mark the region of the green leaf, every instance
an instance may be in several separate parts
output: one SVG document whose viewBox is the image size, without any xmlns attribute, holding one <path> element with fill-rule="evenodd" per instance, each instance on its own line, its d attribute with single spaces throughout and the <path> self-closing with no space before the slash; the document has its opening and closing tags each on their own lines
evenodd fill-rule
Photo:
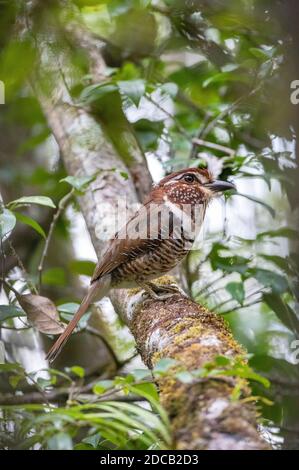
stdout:
<svg viewBox="0 0 299 470">
<path fill-rule="evenodd" d="M 289 288 L 287 278 L 273 271 L 268 270 L 260 268 L 252 268 L 247 272 L 252 276 L 261 284 L 266 287 L 270 287 L 273 293 L 281 294 L 287 291 Z"/>
<path fill-rule="evenodd" d="M 291 272 L 291 268 L 290 266 L 291 262 L 290 258 L 287 258 L 275 255 L 259 254 L 260 257 L 272 263 L 287 273 L 289 273 Z"/>
<path fill-rule="evenodd" d="M 130 179 L 129 178 L 129 176 L 127 172 L 121 171 L 120 170 L 120 175 L 126 180 Z"/>
<path fill-rule="evenodd" d="M 267 293 L 263 295 L 263 300 L 273 311 L 284 325 L 285 325 L 292 331 L 297 331 L 299 334 L 299 321 L 296 314 L 289 305 L 284 302 L 280 295 L 273 293 L 269 294 Z"/>
<path fill-rule="evenodd" d="M 49 379 L 41 378 L 43 377 L 38 377 L 37 380 L 37 382 L 40 388 L 42 388 L 44 390 L 52 385 L 56 383 L 57 382 L 53 382 L 53 380 Z"/>
<path fill-rule="evenodd" d="M 77 311 L 79 307 L 80 303 L 71 302 L 59 305 L 57 307 L 61 317 L 65 320 L 70 321 L 72 320 L 73 316 Z M 86 326 L 88 318 L 89 318 L 90 310 L 88 310 L 79 321 L 78 325 L 80 328 L 84 328 Z"/>
<path fill-rule="evenodd" d="M 167 94 L 172 97 L 175 98 L 178 92 L 179 87 L 178 86 L 176 83 L 171 82 L 167 82 L 160 86 L 159 88 L 162 92 L 163 93 Z"/>
<path fill-rule="evenodd" d="M 224 370 L 224 371 L 220 373 L 226 376 L 233 376 L 255 381 L 261 383 L 265 388 L 269 388 L 270 387 L 270 383 L 268 379 L 256 373 L 252 370 L 250 366 L 246 365 L 242 365 L 242 366 L 237 365 L 231 369 L 227 370 Z"/>
<path fill-rule="evenodd" d="M 154 400 L 154 402 L 158 403 L 159 401 L 159 397 L 156 386 L 152 383 L 148 382 L 147 383 L 143 383 L 132 385 L 131 390 L 131 392 L 139 396 L 141 396 L 150 401 Z"/>
<path fill-rule="evenodd" d="M 238 192 L 235 192 L 234 195 L 244 197 L 251 201 L 261 205 L 265 208 L 266 208 L 274 219 L 276 214 L 275 211 L 270 205 L 266 203 L 262 200 L 258 198 L 247 194 L 243 194 Z"/>
<path fill-rule="evenodd" d="M 183 383 L 188 384 L 192 384 L 190 383 L 194 382 L 194 375 L 191 373 L 187 371 L 181 371 L 183 372 L 179 372 L 175 375 L 177 379 L 178 379 Z"/>
<path fill-rule="evenodd" d="M 96 448 L 98 446 L 100 439 L 100 435 L 97 433 L 90 436 L 85 437 L 87 438 L 82 439 L 82 443 L 83 442 L 87 444 L 88 444 L 94 448 Z"/>
<path fill-rule="evenodd" d="M 0 209 L 0 240 L 4 238 L 7 235 L 14 229 L 16 222 L 16 218 L 14 214 L 9 210 L 4 208 L 5 209 Z"/>
<path fill-rule="evenodd" d="M 244 286 L 242 282 L 229 282 L 225 287 L 225 288 L 229 293 L 233 299 L 237 301 L 242 306 L 245 298 L 245 293 Z"/>
<path fill-rule="evenodd" d="M 92 175 L 94 176 L 81 176 L 83 177 L 68 176 L 60 180 L 60 182 L 65 182 L 72 186 L 74 188 L 80 191 L 86 190 L 89 184 L 93 181 L 94 181 L 97 175 Z"/>
<path fill-rule="evenodd" d="M 108 389 L 112 388 L 114 384 L 115 383 L 111 380 L 102 380 L 98 382 L 93 386 L 93 393 L 99 395 L 103 393 Z"/>
<path fill-rule="evenodd" d="M 203 368 L 200 368 L 192 370 L 192 374 L 195 378 L 199 378 L 204 377 L 206 376 L 208 372 L 206 368 L 205 367 L 201 367 Z"/>
<path fill-rule="evenodd" d="M 53 450 L 72 450 L 73 448 L 73 443 L 71 437 L 66 433 L 62 432 L 58 432 L 58 433 L 49 438 L 47 442 L 48 446 L 48 449 Z"/>
<path fill-rule="evenodd" d="M 145 379 L 145 378 L 150 376 L 150 371 L 147 369 L 134 369 L 131 373 L 136 380 L 141 380 Z"/>
<path fill-rule="evenodd" d="M 18 307 L 14 305 L 0 305 L 0 321 L 4 321 L 10 318 L 20 317 L 22 316 L 26 316 L 25 312 L 21 309 Z"/>
<path fill-rule="evenodd" d="M 24 370 L 20 364 L 16 363 L 6 363 L 4 364 L 0 364 L 0 372 L 10 372 L 12 371 L 23 372 Z"/>
<path fill-rule="evenodd" d="M 143 147 L 144 151 L 156 150 L 159 144 L 162 133 L 164 128 L 164 124 L 163 120 L 154 122 L 147 119 L 140 119 L 134 123 L 134 129 L 138 135 L 138 139 Z"/>
<path fill-rule="evenodd" d="M 269 54 L 262 49 L 253 47 L 251 48 L 249 48 L 249 50 L 252 54 L 253 55 L 259 59 L 264 60 L 268 60 L 269 58 Z"/>
<path fill-rule="evenodd" d="M 247 84 L 248 82 L 248 78 L 245 74 L 241 74 L 239 73 L 235 70 L 232 71 L 222 72 L 215 74 L 203 81 L 202 87 L 205 88 L 212 84 L 219 84 L 233 82 L 238 82 Z"/>
<path fill-rule="evenodd" d="M 145 81 L 141 79 L 137 79 L 135 80 L 119 81 L 117 82 L 120 92 L 125 95 L 138 107 L 140 100 L 141 99 L 145 92 Z"/>
<path fill-rule="evenodd" d="M 81 378 L 82 378 L 86 375 L 85 374 L 84 368 L 83 368 L 79 366 L 74 366 L 70 368 L 70 371 L 74 374 Z"/>
<path fill-rule="evenodd" d="M 87 104 L 90 104 L 102 98 L 106 95 L 113 92 L 118 91 L 118 88 L 116 84 L 108 83 L 104 84 L 99 84 L 91 85 L 85 88 L 82 92 L 80 96 L 80 101 L 81 101 Z"/>
<path fill-rule="evenodd" d="M 22 155 L 26 152 L 31 151 L 36 147 L 45 141 L 51 134 L 51 133 L 47 127 L 46 129 L 42 130 L 39 134 L 31 136 L 31 137 L 26 140 L 19 146 L 18 150 L 18 154 Z"/>
<path fill-rule="evenodd" d="M 120 16 L 125 13 L 132 8 L 133 4 L 132 0 L 111 0 L 107 2 L 103 2 L 107 4 L 107 8 L 111 17 L 118 16 Z"/>
<path fill-rule="evenodd" d="M 258 355 L 254 355 L 250 360 L 250 364 L 254 369 L 258 369 L 260 371 L 264 374 L 271 375 L 273 379 L 278 381 L 284 378 L 288 381 L 288 385 L 292 388 L 298 388 L 299 378 L 299 371 L 298 364 L 293 364 L 283 359 L 279 359 L 263 354 Z"/>
<path fill-rule="evenodd" d="M 41 205 L 53 208 L 57 208 L 51 199 L 51 198 L 44 196 L 29 196 L 27 197 L 22 197 L 18 199 L 11 201 L 8 205 L 8 207 L 14 208 L 30 204 L 34 204 Z"/>
<path fill-rule="evenodd" d="M 220 355 L 215 358 L 215 364 L 218 366 L 227 366 L 231 364 L 231 359 L 225 356 L 221 355 Z"/>
<path fill-rule="evenodd" d="M 54 268 L 50 268 L 46 270 L 42 273 L 42 282 L 43 284 L 52 285 L 66 285 L 66 277 L 65 272 L 63 268 L 56 267 Z"/>
<path fill-rule="evenodd" d="M 78 309 L 80 304 L 79 303 L 71 302 L 70 303 L 66 303 L 58 305 L 57 307 L 58 311 L 64 313 L 75 314 Z"/>
<path fill-rule="evenodd" d="M 72 260 L 69 265 L 71 272 L 81 275 L 92 276 L 93 273 L 96 265 L 96 263 L 88 260 Z"/>
<path fill-rule="evenodd" d="M 281 237 L 284 238 L 288 238 L 296 240 L 298 240 L 299 236 L 299 232 L 288 227 L 282 227 L 282 228 L 275 230 L 271 230 L 262 232 L 257 235 L 256 239 L 259 240 L 266 238 L 277 238 Z"/>
<path fill-rule="evenodd" d="M 19 222 L 21 222 L 31 227 L 45 239 L 46 239 L 46 235 L 43 229 L 39 224 L 39 223 L 30 217 L 27 216 L 18 212 L 15 212 L 14 214 Z"/>
<path fill-rule="evenodd" d="M 160 360 L 159 360 L 157 364 L 155 366 L 152 373 L 160 375 L 164 374 L 172 367 L 177 364 L 177 361 L 173 359 L 169 358 L 164 358 Z"/>
<path fill-rule="evenodd" d="M 211 265 L 213 270 L 220 269 L 229 273 L 236 272 L 242 274 L 246 273 L 248 268 L 248 264 L 250 260 L 241 256 L 236 256 L 224 257 L 217 255 L 211 254 L 210 259 Z"/>
<path fill-rule="evenodd" d="M 15 389 L 18 385 L 19 383 L 23 378 L 23 376 L 21 375 L 10 375 L 8 379 L 9 383 L 11 386 L 11 387 Z"/>
</svg>

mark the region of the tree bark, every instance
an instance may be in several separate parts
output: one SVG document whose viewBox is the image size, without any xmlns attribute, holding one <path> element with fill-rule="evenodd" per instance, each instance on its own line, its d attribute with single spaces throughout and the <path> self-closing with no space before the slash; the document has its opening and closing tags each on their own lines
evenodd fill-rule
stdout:
<svg viewBox="0 0 299 470">
<path fill-rule="evenodd" d="M 138 350 L 147 366 L 152 369 L 160 358 L 174 358 L 180 363 L 166 375 L 157 379 L 161 400 L 169 414 L 174 436 L 174 446 L 178 449 L 264 449 L 269 448 L 257 431 L 257 413 L 254 406 L 241 400 L 232 401 L 231 393 L 238 381 L 238 378 L 209 378 L 189 384 L 184 384 L 174 377 L 174 373 L 183 365 L 188 370 L 197 369 L 220 354 L 232 357 L 243 353 L 242 349 L 233 338 L 225 322 L 218 316 L 206 310 L 181 294 L 175 296 L 165 302 L 157 301 L 143 302 L 142 292 L 138 289 L 131 290 L 115 290 L 110 296 L 115 307 L 129 327 L 135 338 Z M 47 85 L 47 94 L 42 93 L 42 86 L 39 90 L 40 100 L 52 131 L 59 145 L 69 175 L 76 176 L 97 175 L 79 201 L 97 255 L 100 259 L 106 243 L 98 236 L 110 225 L 111 212 L 102 210 L 104 203 L 109 202 L 113 205 L 119 197 L 126 198 L 130 212 L 139 200 L 131 176 L 126 180 L 122 178 L 121 172 L 126 172 L 127 168 L 103 131 L 100 123 L 86 110 L 73 105 L 65 88 L 64 81 L 59 73 L 52 74 L 56 68 L 56 61 L 51 65 L 51 53 L 43 54 L 48 63 L 41 62 L 40 66 L 45 76 L 50 73 L 52 86 Z M 159 281 L 165 283 L 173 282 L 173 278 L 165 277 Z M 246 386 L 244 397 L 250 393 Z M 94 228 L 100 223 L 99 232 Z M 108 171 L 117 167 L 117 171 Z"/>
<path fill-rule="evenodd" d="M 190 384 L 183 383 L 174 376 L 179 370 L 193 371 L 214 360 L 216 356 L 222 355 L 231 358 L 244 354 L 242 347 L 236 342 L 223 318 L 179 294 L 166 301 L 154 301 L 144 304 L 139 291 L 122 291 L 117 310 L 128 325 L 135 338 L 138 350 L 145 364 L 152 370 L 160 359 L 169 358 L 176 360 L 177 364 L 164 376 L 156 379 L 160 394 L 161 401 L 168 413 L 171 420 L 176 449 L 236 450 L 253 449 L 267 449 L 268 445 L 260 436 L 257 430 L 257 412 L 254 405 L 232 400 L 232 391 L 239 382 L 239 378 L 209 378 L 197 380 Z M 173 280 L 165 275 L 158 282 L 167 284 Z M 250 391 L 245 384 L 243 391 L 243 398 L 250 396 Z"/>
</svg>

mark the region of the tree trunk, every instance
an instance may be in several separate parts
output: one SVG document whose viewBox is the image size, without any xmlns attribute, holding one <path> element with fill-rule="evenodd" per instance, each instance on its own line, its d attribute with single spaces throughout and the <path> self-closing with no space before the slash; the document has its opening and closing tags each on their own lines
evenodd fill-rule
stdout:
<svg viewBox="0 0 299 470">
<path fill-rule="evenodd" d="M 240 378 L 208 378 L 195 380 L 190 384 L 183 383 L 174 376 L 179 370 L 193 371 L 212 361 L 219 355 L 231 358 L 244 354 L 242 347 L 234 340 L 228 326 L 222 318 L 180 294 L 166 301 L 153 301 L 144 305 L 139 292 L 134 291 L 122 291 L 117 310 L 128 325 L 135 338 L 138 350 L 145 364 L 152 370 L 160 359 L 169 358 L 176 360 L 177 364 L 164 376 L 157 379 L 161 400 L 171 419 L 176 449 L 216 449 L 220 450 L 267 449 L 268 445 L 262 440 L 257 430 L 257 413 L 254 405 L 232 400 L 232 391 L 240 382 Z M 250 396 L 250 390 L 244 385 L 242 398 Z M 166 276 L 159 279 L 159 283 L 169 283 L 172 279 Z"/>
</svg>

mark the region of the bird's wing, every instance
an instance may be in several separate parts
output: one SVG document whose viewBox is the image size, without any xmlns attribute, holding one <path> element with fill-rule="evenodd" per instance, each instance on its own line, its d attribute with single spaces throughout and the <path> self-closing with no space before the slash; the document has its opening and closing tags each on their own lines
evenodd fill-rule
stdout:
<svg viewBox="0 0 299 470">
<path fill-rule="evenodd" d="M 158 246 L 161 242 L 160 238 L 150 237 L 148 220 L 149 214 L 149 208 L 152 201 L 148 201 L 145 205 L 144 204 L 129 221 L 124 228 L 119 231 L 111 242 L 102 259 L 97 265 L 93 274 L 91 281 L 92 283 L 104 275 L 110 273 L 118 266 L 127 260 L 129 260 L 142 255 Z M 166 219 L 160 218 L 160 225 L 163 224 L 168 223 Z M 141 230 L 144 237 L 140 236 Z M 139 228 L 139 233 L 135 230 Z"/>
</svg>

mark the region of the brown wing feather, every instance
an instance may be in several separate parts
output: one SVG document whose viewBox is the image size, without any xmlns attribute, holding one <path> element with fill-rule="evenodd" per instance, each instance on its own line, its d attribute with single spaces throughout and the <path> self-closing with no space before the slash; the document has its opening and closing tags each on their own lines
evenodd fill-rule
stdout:
<svg viewBox="0 0 299 470">
<path fill-rule="evenodd" d="M 152 240 L 132 237 L 132 232 L 138 223 L 142 223 L 147 221 L 148 211 L 151 202 L 155 202 L 153 198 L 151 198 L 142 206 L 128 222 L 124 228 L 119 231 L 111 242 L 101 261 L 97 264 L 91 280 L 91 284 L 105 274 L 108 274 L 128 259 L 132 259 L 145 253 L 161 242 L 158 240 Z"/>
</svg>

